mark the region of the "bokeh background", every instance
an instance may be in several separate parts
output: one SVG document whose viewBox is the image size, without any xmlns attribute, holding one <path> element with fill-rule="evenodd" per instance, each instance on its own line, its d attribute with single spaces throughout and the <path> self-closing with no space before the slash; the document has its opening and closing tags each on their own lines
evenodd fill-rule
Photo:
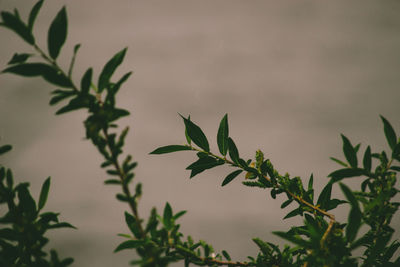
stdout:
<svg viewBox="0 0 400 267">
<path fill-rule="evenodd" d="M 362 141 L 361 154 L 365 149 L 365 144 L 371 144 L 374 151 L 387 149 L 379 114 L 384 115 L 400 133 L 399 111 L 400 85 L 400 1 L 332 1 L 156 0 L 139 1 L 133 0 L 106 1 L 102 0 L 57 1 L 46 2 L 36 22 L 35 32 L 39 43 L 45 49 L 48 26 L 62 5 L 66 5 L 69 18 L 69 35 L 59 60 L 62 66 L 68 67 L 73 45 L 82 43 L 76 62 L 74 77 L 78 81 L 89 66 L 93 66 L 97 74 L 109 58 L 124 47 L 129 47 L 126 59 L 114 77 L 133 69 L 134 74 L 121 91 L 118 102 L 133 113 L 131 117 L 123 120 L 121 125 L 129 125 L 131 130 L 126 149 L 139 163 L 135 179 L 144 183 L 144 193 L 140 207 L 141 214 L 147 216 L 152 205 L 161 209 L 168 200 L 175 211 L 189 210 L 181 220 L 183 231 L 197 239 L 203 239 L 213 244 L 216 250 L 227 249 L 236 260 L 244 260 L 247 255 L 256 255 L 257 249 L 250 239 L 257 236 L 269 241 L 284 243 L 270 233 L 274 230 L 287 230 L 290 225 L 299 223 L 298 219 L 281 220 L 294 206 L 281 210 L 282 197 L 272 201 L 268 191 L 255 190 L 242 186 L 238 180 L 221 189 L 220 184 L 230 170 L 224 167 L 206 172 L 190 180 L 185 167 L 195 160 L 195 155 L 185 152 L 160 156 L 148 155 L 159 146 L 185 143 L 183 123 L 177 113 L 188 115 L 206 132 L 214 150 L 219 121 L 225 113 L 229 114 L 230 132 L 244 158 L 253 157 L 256 149 L 263 150 L 281 172 L 302 176 L 306 182 L 312 172 L 319 190 L 327 181 L 326 175 L 340 166 L 329 160 L 329 156 L 342 158 L 340 133 L 346 134 L 354 144 Z M 14 150 L 0 159 L 2 163 L 13 168 L 17 181 L 30 181 L 34 195 L 38 196 L 41 184 L 47 176 L 52 176 L 52 185 L 47 209 L 61 212 L 63 219 L 77 226 L 79 230 L 59 230 L 49 235 L 54 239 L 51 245 L 63 251 L 62 255 L 75 257 L 75 266 L 126 266 L 134 256 L 130 251 L 113 254 L 113 250 L 121 240 L 116 234 L 129 232 L 123 221 L 123 212 L 127 207 L 115 200 L 116 188 L 103 186 L 106 175 L 98 168 L 102 160 L 89 141 L 84 140 L 83 120 L 86 114 L 80 111 L 58 117 L 54 115 L 57 108 L 48 106 L 51 91 L 55 88 L 38 78 L 28 79 L 2 74 L 0 78 L 0 143 L 14 144 Z M 33 51 L 8 30 L 0 28 L 0 65 L 4 67 L 14 52 L 28 52 Z M 0 10 L 9 10 L 17 6 L 25 19 L 34 1 L 0 0 Z M 349 210 L 343 207 L 335 214 L 342 221 Z M 398 215 L 392 222 L 395 229 L 400 226 Z M 340 190 L 335 186 L 334 194 L 340 196 Z M 353 187 L 358 183 L 348 181 Z"/>
</svg>

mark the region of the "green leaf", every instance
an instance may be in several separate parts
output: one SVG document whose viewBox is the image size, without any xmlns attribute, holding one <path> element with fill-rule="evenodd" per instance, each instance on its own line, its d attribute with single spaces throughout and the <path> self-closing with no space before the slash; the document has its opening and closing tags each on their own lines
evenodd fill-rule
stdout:
<svg viewBox="0 0 400 267">
<path fill-rule="evenodd" d="M 354 148 L 351 144 L 348 138 L 342 134 L 341 135 L 343 142 L 343 151 L 345 156 L 351 167 L 356 168 L 358 164 L 357 159 L 356 152 Z"/>
<path fill-rule="evenodd" d="M 229 131 L 227 114 L 225 114 L 225 115 L 221 121 L 219 127 L 217 137 L 217 142 L 220 153 L 224 156 L 227 154 L 228 148 L 228 139 Z"/>
<path fill-rule="evenodd" d="M 313 189 L 313 174 L 311 174 L 308 184 L 308 188 L 307 191 L 309 191 Z"/>
<path fill-rule="evenodd" d="M 207 169 L 209 169 L 223 164 L 224 163 L 223 161 L 219 161 L 212 157 L 206 156 L 208 157 L 204 157 L 200 158 L 195 162 L 190 165 L 185 169 L 189 170 L 193 170 L 192 171 L 190 178 L 191 178 Z"/>
<path fill-rule="evenodd" d="M 331 182 L 336 182 L 341 180 L 345 178 L 355 177 L 357 176 L 366 175 L 365 171 L 362 169 L 356 168 L 358 169 L 346 168 L 344 169 L 340 169 L 329 174 L 328 177 L 331 177 L 333 181 Z"/>
<path fill-rule="evenodd" d="M 191 150 L 191 148 L 187 146 L 179 145 L 167 145 L 169 146 L 160 147 L 151 152 L 150 154 L 162 154 L 174 152 L 179 151 Z"/>
<path fill-rule="evenodd" d="M 59 73 L 59 71 L 53 67 L 49 65 L 42 63 L 23 63 L 25 64 L 20 64 L 6 68 L 1 72 L 6 73 L 11 73 L 23 76 L 29 77 L 42 76 L 46 80 L 51 83 L 63 87 L 72 88 L 71 82 L 63 73 Z"/>
<path fill-rule="evenodd" d="M 223 180 L 222 185 L 223 186 L 227 185 L 229 183 L 235 179 L 241 172 L 242 174 L 242 170 L 237 170 L 233 172 L 226 176 L 227 177 Z"/>
<path fill-rule="evenodd" d="M 7 64 L 9 65 L 18 64 L 24 63 L 31 55 L 32 57 L 32 54 L 23 53 L 19 54 L 18 53 L 14 53 L 14 54 L 11 59 Z"/>
<path fill-rule="evenodd" d="M 323 209 L 326 209 L 328 206 L 330 199 L 331 199 L 332 185 L 331 183 L 328 183 L 323 189 L 321 192 L 317 201 L 317 205 L 321 205 L 319 206 Z"/>
<path fill-rule="evenodd" d="M 351 190 L 344 184 L 343 183 L 339 183 L 340 187 L 342 191 L 346 197 L 347 199 L 350 203 L 353 209 L 354 208 L 355 208 L 359 210 L 359 205 L 357 200 Z"/>
<path fill-rule="evenodd" d="M 362 214 L 361 214 L 360 210 L 353 208 L 350 211 L 348 221 L 348 223 L 346 227 L 346 237 L 348 242 L 352 242 L 354 240 L 361 225 Z"/>
<path fill-rule="evenodd" d="M 173 216 L 172 209 L 169 203 L 167 202 L 164 209 L 163 216 L 163 220 L 164 226 L 165 226 L 167 230 L 171 229 L 173 225 Z"/>
<path fill-rule="evenodd" d="M 127 49 L 128 48 L 124 48 L 124 49 L 114 55 L 106 64 L 103 68 L 103 69 L 99 77 L 98 84 L 98 88 L 100 94 L 109 84 L 111 78 L 116 69 L 122 62 L 125 56 Z"/>
<path fill-rule="evenodd" d="M 135 249 L 141 247 L 145 244 L 145 241 L 143 240 L 129 240 L 124 242 L 119 245 L 118 246 L 114 251 L 114 253 L 126 249 Z"/>
<path fill-rule="evenodd" d="M 52 92 L 52 94 L 56 95 L 52 97 L 49 103 L 50 105 L 54 105 L 67 98 L 76 95 L 76 92 L 72 90 L 56 90 Z"/>
<path fill-rule="evenodd" d="M 28 23 L 28 27 L 30 31 L 32 31 L 34 24 L 34 23 L 39 12 L 41 8 L 44 1 L 42 0 L 40 0 L 34 5 L 29 15 Z"/>
<path fill-rule="evenodd" d="M 122 183 L 120 180 L 116 179 L 109 179 L 105 181 L 104 180 L 104 184 L 109 185 L 121 185 Z"/>
<path fill-rule="evenodd" d="M 282 209 L 283 209 L 293 202 L 293 199 L 290 199 L 286 200 L 286 201 L 282 203 L 281 208 Z"/>
<path fill-rule="evenodd" d="M 181 211 L 177 213 L 173 216 L 173 219 L 176 220 L 188 212 L 184 210 L 182 211 Z"/>
<path fill-rule="evenodd" d="M 239 164 L 239 153 L 237 148 L 233 140 L 229 136 L 228 141 L 229 153 L 230 157 L 234 163 Z"/>
<path fill-rule="evenodd" d="M 302 213 L 301 209 L 299 208 L 297 208 L 293 210 L 286 215 L 283 219 L 286 219 L 297 216 L 297 215 L 301 215 Z"/>
<path fill-rule="evenodd" d="M 56 115 L 64 114 L 65 113 L 75 110 L 88 107 L 90 106 L 90 101 L 88 98 L 80 96 L 77 96 L 69 101 L 69 103 L 65 106 L 59 109 L 56 113 Z"/>
<path fill-rule="evenodd" d="M 27 188 L 27 186 L 21 186 L 23 187 L 19 187 L 18 192 L 19 205 L 27 216 L 29 220 L 33 220 L 36 218 L 37 212 L 36 208 L 36 204 L 30 193 Z"/>
<path fill-rule="evenodd" d="M 223 250 L 222 249 L 222 253 L 225 258 L 229 261 L 231 261 L 231 258 L 227 251 Z"/>
<path fill-rule="evenodd" d="M 3 22 L 1 25 L 12 30 L 16 33 L 24 40 L 28 43 L 32 45 L 36 42 L 29 28 L 23 23 L 19 17 L 20 16 L 16 16 L 9 12 L 0 12 Z"/>
<path fill-rule="evenodd" d="M 40 210 L 45 206 L 48 196 L 50 185 L 50 177 L 48 177 L 43 184 L 41 190 L 38 205 L 38 209 Z"/>
<path fill-rule="evenodd" d="M 89 68 L 85 73 L 82 78 L 81 81 L 81 93 L 84 95 L 88 94 L 92 80 L 93 70 L 92 68 Z"/>
<path fill-rule="evenodd" d="M 57 223 L 49 226 L 48 229 L 64 228 L 70 228 L 77 229 L 77 228 L 69 223 L 65 222 L 59 222 L 61 223 Z"/>
<path fill-rule="evenodd" d="M 184 121 L 185 126 L 187 133 L 192 141 L 198 146 L 208 152 L 210 151 L 209 146 L 208 140 L 203 132 L 200 127 L 195 124 L 190 120 L 186 118 L 179 114 L 182 118 Z"/>
<path fill-rule="evenodd" d="M 380 116 L 383 122 L 384 126 L 384 132 L 388 143 L 391 149 L 395 149 L 394 148 L 397 143 L 397 139 L 396 134 L 393 128 L 389 122 L 382 116 Z"/>
<path fill-rule="evenodd" d="M 301 246 L 305 248 L 307 248 L 309 247 L 309 243 L 301 238 L 299 236 L 283 232 L 279 231 L 273 231 L 275 232 L 271 232 L 274 234 L 295 244 Z"/>
<path fill-rule="evenodd" d="M 330 157 L 331 160 L 339 164 L 340 165 L 345 166 L 343 167 L 348 167 L 348 165 L 342 161 L 336 158 L 332 157 Z"/>
<path fill-rule="evenodd" d="M 58 56 L 62 47 L 66 40 L 67 34 L 67 15 L 65 5 L 58 13 L 55 18 L 52 22 L 49 29 L 48 34 L 48 50 L 51 57 L 51 58 L 56 59 Z"/>
<path fill-rule="evenodd" d="M 0 155 L 6 153 L 12 149 L 12 146 L 10 145 L 3 145 L 5 146 L 1 146 L 0 149 Z"/>
<path fill-rule="evenodd" d="M 366 169 L 369 173 L 371 170 L 371 151 L 370 146 L 368 146 L 364 154 L 363 161 L 363 165 L 365 170 Z"/>
</svg>

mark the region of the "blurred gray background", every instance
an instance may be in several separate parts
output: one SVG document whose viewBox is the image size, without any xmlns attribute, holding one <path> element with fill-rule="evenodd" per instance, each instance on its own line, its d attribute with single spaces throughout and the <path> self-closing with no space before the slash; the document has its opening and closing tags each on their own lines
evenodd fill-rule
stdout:
<svg viewBox="0 0 400 267">
<path fill-rule="evenodd" d="M 148 1 L 121 0 L 115 1 L 83 0 L 79 1 L 46 1 L 34 28 L 39 44 L 45 49 L 48 26 L 62 5 L 66 4 L 69 18 L 69 35 L 59 63 L 67 68 L 73 47 L 77 43 L 83 43 L 76 61 L 74 77 L 78 82 L 86 69 L 93 65 L 97 75 L 109 58 L 124 47 L 129 47 L 125 61 L 116 74 L 115 78 L 132 69 L 134 74 L 121 91 L 118 100 L 121 106 L 131 111 L 132 116 L 121 121 L 121 125 L 129 125 L 131 129 L 126 150 L 139 162 L 136 179 L 144 183 L 144 195 L 140 204 L 140 213 L 146 217 L 152 205 L 161 209 L 168 200 L 175 211 L 189 210 L 181 220 L 183 232 L 210 242 L 216 250 L 227 249 L 236 260 L 244 260 L 247 255 L 256 255 L 257 250 L 250 238 L 258 236 L 268 241 L 284 243 L 270 233 L 275 230 L 286 230 L 300 219 L 281 220 L 296 205 L 280 210 L 283 196 L 273 201 L 268 191 L 246 188 L 238 180 L 221 189 L 220 184 L 230 170 L 225 166 L 203 173 L 190 180 L 185 167 L 195 160 L 195 155 L 187 152 L 158 156 L 147 154 L 159 146 L 185 143 L 184 126 L 177 112 L 188 115 L 206 132 L 214 150 L 219 121 L 225 113 L 229 114 L 230 132 L 244 158 L 253 157 L 256 149 L 263 150 L 281 172 L 301 176 L 306 181 L 313 172 L 318 193 L 327 180 L 326 176 L 340 166 L 329 160 L 329 156 L 342 158 L 340 132 L 349 137 L 353 144 L 362 142 L 361 153 L 365 151 L 365 144 L 371 144 L 374 151 L 387 149 L 379 114 L 384 115 L 400 133 L 399 111 L 400 85 L 400 1 L 268 1 L 221 0 L 217 1 L 170 0 Z M 55 88 L 38 78 L 28 79 L 10 75 L 0 75 L 0 142 L 13 144 L 15 149 L 0 161 L 13 169 L 18 181 L 30 181 L 33 193 L 37 197 L 42 183 L 47 176 L 52 176 L 52 185 L 47 209 L 61 212 L 62 219 L 74 224 L 79 230 L 59 230 L 49 234 L 53 239 L 51 245 L 63 251 L 62 255 L 75 257 L 75 266 L 127 266 L 134 255 L 130 250 L 113 255 L 112 251 L 122 239 L 115 234 L 129 232 L 123 221 L 123 211 L 128 208 L 114 199 L 117 188 L 102 185 L 106 177 L 100 168 L 101 158 L 88 140 L 84 140 L 83 120 L 87 114 L 81 111 L 58 117 L 54 115 L 58 107 L 49 107 L 50 92 Z M 31 52 L 30 48 L 8 30 L 0 28 L 0 63 L 3 69 L 14 52 Z M 0 10 L 20 9 L 22 17 L 26 18 L 34 1 L 0 0 Z M 348 209 L 343 208 L 335 212 L 339 221 L 347 217 Z M 400 220 L 398 215 L 393 221 L 393 227 L 400 227 Z M 334 193 L 340 197 L 340 190 L 335 186 Z"/>
</svg>

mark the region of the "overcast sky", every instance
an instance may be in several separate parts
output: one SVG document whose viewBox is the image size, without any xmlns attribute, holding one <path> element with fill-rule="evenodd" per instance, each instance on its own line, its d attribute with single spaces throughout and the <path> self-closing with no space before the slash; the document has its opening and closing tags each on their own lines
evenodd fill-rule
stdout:
<svg viewBox="0 0 400 267">
<path fill-rule="evenodd" d="M 62 1 L 46 2 L 38 18 L 35 31 L 39 44 L 45 49 L 48 26 L 60 8 L 66 3 L 69 20 L 69 35 L 60 60 L 61 66 L 68 66 L 73 45 L 82 43 L 73 77 L 78 82 L 86 69 L 92 65 L 97 74 L 110 57 L 124 47 L 128 47 L 126 58 L 115 78 L 132 69 L 135 73 L 123 88 L 118 99 L 119 105 L 131 111 L 132 116 L 120 122 L 122 126 L 129 125 L 131 130 L 126 149 L 139 163 L 135 179 L 142 181 L 145 189 L 139 211 L 146 216 L 153 205 L 162 208 L 167 200 L 175 210 L 189 210 L 181 220 L 183 232 L 213 244 L 217 250 L 227 249 L 235 260 L 244 260 L 247 255 L 256 256 L 257 250 L 250 239 L 258 236 L 268 241 L 281 242 L 270 233 L 275 230 L 287 230 L 292 224 L 299 223 L 298 219 L 281 220 L 295 205 L 281 211 L 280 206 L 284 198 L 272 200 L 268 191 L 245 188 L 238 180 L 221 189 L 220 184 L 230 170 L 226 167 L 204 172 L 191 180 L 185 168 L 195 160 L 195 155 L 188 152 L 159 156 L 147 154 L 159 146 L 185 143 L 183 122 L 177 114 L 189 115 L 208 135 L 212 149 L 216 150 L 216 134 L 220 120 L 225 113 L 229 114 L 230 132 L 244 158 L 252 158 L 257 149 L 263 150 L 280 172 L 302 177 L 305 182 L 312 172 L 318 189 L 326 183 L 328 174 L 339 167 L 329 160 L 329 156 L 342 158 L 340 133 L 345 134 L 355 144 L 362 141 L 361 152 L 370 144 L 375 152 L 387 149 L 379 114 L 384 115 L 400 133 L 399 111 L 400 85 L 400 1 L 316 1 L 172 0 L 144 1 L 128 0 L 106 1 L 96 0 Z M 102 160 L 89 141 L 84 140 L 83 122 L 86 113 L 78 112 L 55 117 L 56 107 L 49 107 L 50 92 L 55 88 L 40 79 L 26 79 L 10 75 L 0 75 L 0 144 L 9 143 L 15 147 L 1 162 L 13 168 L 18 181 L 29 181 L 36 197 L 44 178 L 53 176 L 47 210 L 60 211 L 63 219 L 77 226 L 79 230 L 59 230 L 52 233 L 53 245 L 63 251 L 62 255 L 76 257 L 75 266 L 126 266 L 134 256 L 131 252 L 111 253 L 122 239 L 115 234 L 129 232 L 123 221 L 123 211 L 128 208 L 114 199 L 117 188 L 103 186 L 106 175 L 98 168 Z M 14 52 L 31 52 L 30 48 L 9 31 L 0 28 L 0 65 L 4 67 Z M 21 16 L 26 18 L 33 1 L 0 0 L 0 10 L 10 10 L 16 6 L 21 10 Z M 342 222 L 348 211 L 343 209 L 337 216 Z M 400 220 L 398 215 L 393 222 L 394 228 L 399 228 Z"/>
</svg>

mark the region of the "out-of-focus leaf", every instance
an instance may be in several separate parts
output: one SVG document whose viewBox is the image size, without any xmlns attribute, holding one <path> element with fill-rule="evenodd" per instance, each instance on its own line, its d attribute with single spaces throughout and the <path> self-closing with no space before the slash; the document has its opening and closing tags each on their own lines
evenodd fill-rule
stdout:
<svg viewBox="0 0 400 267">
<path fill-rule="evenodd" d="M 109 85 L 111 77 L 117 68 L 122 62 L 125 56 L 127 49 L 128 48 L 124 48 L 124 49 L 115 54 L 106 64 L 103 68 L 103 69 L 99 77 L 98 84 L 98 88 L 100 94 L 108 85 Z"/>
<path fill-rule="evenodd" d="M 33 7 L 29 15 L 28 23 L 28 27 L 30 31 L 32 31 L 34 24 L 34 23 L 39 12 L 41 8 L 44 1 L 43 0 L 39 0 Z"/>
<path fill-rule="evenodd" d="M 320 194 L 318 198 L 317 203 L 322 209 L 326 209 L 328 206 L 329 202 L 331 198 L 332 184 L 330 183 L 328 183 L 323 189 Z"/>
<path fill-rule="evenodd" d="M 71 88 L 72 86 L 71 81 L 62 73 L 61 73 L 53 67 L 49 65 L 42 63 L 23 63 L 25 64 L 20 64 L 12 66 L 7 68 L 2 71 L 4 73 L 11 73 L 23 76 L 32 77 L 37 76 L 41 76 L 50 83 L 63 87 Z"/>
<path fill-rule="evenodd" d="M 191 148 L 187 146 L 179 145 L 167 145 L 169 146 L 160 147 L 149 153 L 152 154 L 162 154 L 174 152 L 179 151 L 191 150 Z"/>
<path fill-rule="evenodd" d="M 170 229 L 173 225 L 173 216 L 172 209 L 169 203 L 167 202 L 164 208 L 163 217 L 163 221 L 164 225 L 168 231 Z"/>
<path fill-rule="evenodd" d="M 389 122 L 388 123 L 387 119 L 382 116 L 380 116 L 383 122 L 384 126 L 384 132 L 388 143 L 392 151 L 397 143 L 397 139 L 396 134 L 393 128 Z"/>
<path fill-rule="evenodd" d="M 370 146 L 368 146 L 364 154 L 363 161 L 363 165 L 365 170 L 366 169 L 369 173 L 371 170 L 371 151 Z"/>
<path fill-rule="evenodd" d="M 12 30 L 28 43 L 32 45 L 35 43 L 35 40 L 30 29 L 23 23 L 19 17 L 9 12 L 4 11 L 0 13 L 0 14 L 2 18 L 3 22 L 1 25 Z"/>
<path fill-rule="evenodd" d="M 7 64 L 9 65 L 18 64 L 24 63 L 31 55 L 32 57 L 32 54 L 23 53 L 19 54 L 18 53 L 14 53 L 14 54 L 11 59 Z"/>
<path fill-rule="evenodd" d="M 343 167 L 348 167 L 348 165 L 342 161 L 336 158 L 332 157 L 330 157 L 331 160 L 339 164 L 340 165 L 345 166 Z"/>
<path fill-rule="evenodd" d="M 0 147 L 0 155 L 6 153 L 12 149 L 12 146 L 10 145 L 4 145 Z"/>
<path fill-rule="evenodd" d="M 122 250 L 129 249 L 135 249 L 141 247 L 145 244 L 145 241 L 143 240 L 129 240 L 124 242 L 119 245 L 118 246 L 114 251 L 114 253 Z"/>
<path fill-rule="evenodd" d="M 219 127 L 217 137 L 217 142 L 220 153 L 224 156 L 227 154 L 228 148 L 228 140 L 229 130 L 227 114 L 225 114 L 225 115 L 221 121 Z"/>
<path fill-rule="evenodd" d="M 358 165 L 356 152 L 354 148 L 351 144 L 348 138 L 342 134 L 341 136 L 343 141 L 343 151 L 345 156 L 351 167 L 356 168 L 357 166 Z"/>
<path fill-rule="evenodd" d="M 366 175 L 365 171 L 362 169 L 356 168 L 358 169 L 347 168 L 345 169 L 340 169 L 329 174 L 329 175 L 327 176 L 332 178 L 332 182 L 336 182 L 341 180 L 345 178 L 355 177 L 357 176 Z"/>
<path fill-rule="evenodd" d="M 41 190 L 38 205 L 38 209 L 40 210 L 45 206 L 48 196 L 50 185 L 50 177 L 48 177 L 43 184 Z"/>
</svg>

